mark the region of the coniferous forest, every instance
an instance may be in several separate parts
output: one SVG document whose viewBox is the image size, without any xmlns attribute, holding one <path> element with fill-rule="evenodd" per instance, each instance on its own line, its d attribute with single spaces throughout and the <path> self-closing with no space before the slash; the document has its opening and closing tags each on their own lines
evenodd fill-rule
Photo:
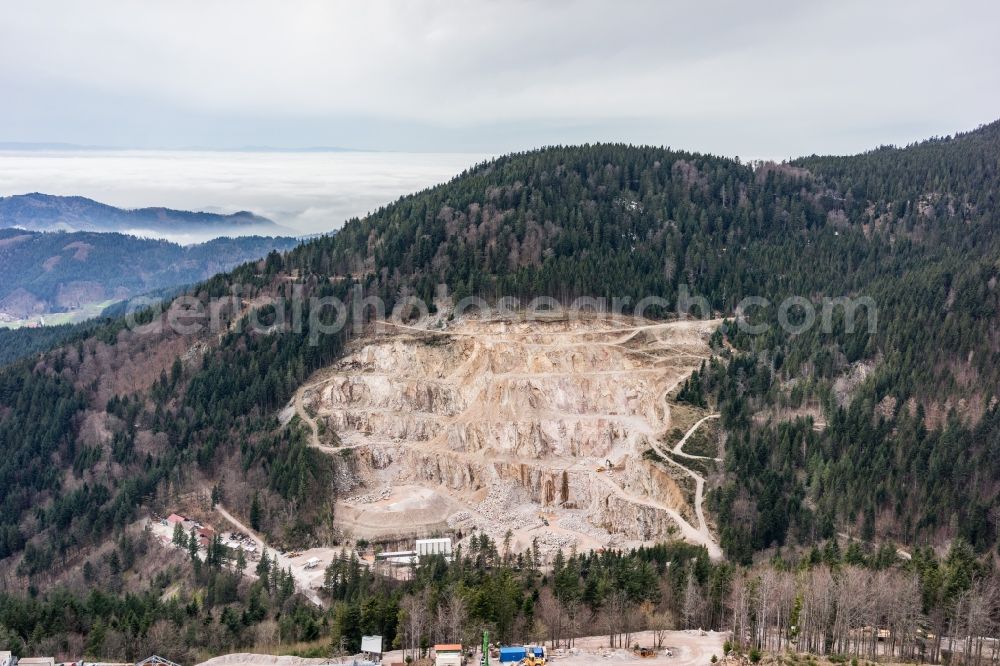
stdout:
<svg viewBox="0 0 1000 666">
<path fill-rule="evenodd" d="M 855 638 L 874 615 L 884 618 L 887 598 L 899 598 L 897 657 L 937 660 L 956 649 L 939 638 L 995 631 L 996 614 L 970 611 L 996 601 L 1000 475 L 1000 347 L 997 336 L 1000 313 L 1000 121 L 964 134 L 847 157 L 808 157 L 781 164 L 759 164 L 668 149 L 609 144 L 545 148 L 481 163 L 447 183 L 406 197 L 327 236 L 213 277 L 185 293 L 203 302 L 242 290 L 223 317 L 225 332 L 184 335 L 165 327 L 143 333 L 113 318 L 52 340 L 56 347 L 24 342 L 25 356 L 0 371 L 0 642 L 109 659 L 130 659 L 155 649 L 184 658 L 276 642 L 352 646 L 375 629 L 413 651 L 452 630 L 474 632 L 485 625 L 504 639 L 561 641 L 599 629 L 627 645 L 630 631 L 661 626 L 736 628 L 736 648 L 781 649 L 792 639 L 816 652 L 874 657 L 881 647 Z M 255 581 L 241 576 L 232 554 L 212 547 L 204 559 L 159 553 L 137 524 L 223 476 L 228 504 L 276 544 L 290 549 L 333 542 L 336 461 L 307 447 L 295 423 L 283 427 L 276 415 L 308 377 L 340 356 L 351 330 L 320 337 L 318 345 L 292 325 L 261 333 L 245 325 L 252 304 L 269 296 L 381 297 L 390 305 L 414 294 L 429 302 L 443 283 L 455 297 L 656 298 L 670 304 L 646 315 L 671 317 L 683 288 L 704 298 L 716 315 L 729 318 L 712 339 L 714 357 L 682 386 L 677 401 L 719 412 L 725 457 L 712 481 L 708 503 L 727 561 L 713 564 L 702 550 L 676 542 L 626 553 L 566 554 L 552 570 L 540 570 L 530 553 L 511 553 L 488 540 L 450 564 L 432 561 L 407 582 L 386 580 L 345 557 L 328 569 L 324 611 L 295 594 L 289 575 L 264 562 Z M 776 306 L 755 308 L 750 317 L 766 331 L 749 335 L 734 322 L 736 305 L 750 295 L 778 303 L 785 298 L 870 298 L 878 325 L 864 326 L 868 311 L 835 310 L 831 328 L 792 333 L 776 325 Z M 843 608 L 861 589 L 874 591 L 864 607 L 847 616 Z M 266 308 L 253 315 L 277 324 L 292 313 Z M 153 307 L 138 316 L 151 329 L 166 316 Z M 180 580 L 185 591 L 164 602 L 163 591 Z M 807 611 L 795 637 L 783 630 Z"/>
</svg>

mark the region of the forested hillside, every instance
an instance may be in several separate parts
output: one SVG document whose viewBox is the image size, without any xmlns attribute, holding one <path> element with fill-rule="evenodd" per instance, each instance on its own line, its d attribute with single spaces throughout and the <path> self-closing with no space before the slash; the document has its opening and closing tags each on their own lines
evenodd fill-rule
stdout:
<svg viewBox="0 0 1000 666">
<path fill-rule="evenodd" d="M 729 365 L 731 388 L 717 397 L 733 437 L 727 465 L 731 475 L 715 499 L 727 550 L 742 561 L 762 547 L 830 538 L 838 528 L 912 544 L 963 536 L 982 550 L 997 542 L 996 390 L 1000 375 L 997 208 L 1000 179 L 1000 122 L 966 134 L 844 158 L 805 158 L 786 165 L 745 166 L 731 160 L 627 146 L 545 149 L 484 164 L 449 184 L 408 199 L 346 227 L 338 237 L 306 245 L 287 257 L 286 265 L 305 271 L 377 274 L 376 285 L 386 297 L 411 290 L 428 299 L 434 284 L 445 281 L 459 294 L 574 297 L 578 295 L 675 298 L 681 285 L 707 298 L 715 309 L 728 314 L 746 296 L 762 296 L 774 303 L 789 295 L 809 297 L 868 296 L 876 302 L 877 326 L 871 332 L 860 321 L 850 334 L 841 318 L 828 334 L 817 328 L 790 336 L 776 326 L 774 308 L 754 315 L 772 323 L 767 334 L 736 339 L 740 362 Z M 829 427 L 754 422 L 754 412 L 794 411 L 812 403 Z M 837 395 L 834 387 L 860 368 L 872 372 L 847 395 Z"/>
<path fill-rule="evenodd" d="M 77 232 L 38 233 L 17 229 L 0 229 L 0 318 L 18 319 L 57 312 L 66 312 L 104 301 L 120 300 L 159 289 L 195 283 L 232 267 L 263 256 L 272 250 L 287 251 L 299 242 L 293 238 L 274 238 L 260 237 L 220 238 L 197 245 L 181 246 L 170 242 L 115 233 Z"/>
<path fill-rule="evenodd" d="M 808 158 L 788 164 L 745 165 L 735 160 L 655 148 L 608 145 L 547 148 L 483 163 L 445 184 L 403 199 L 363 219 L 350 220 L 340 232 L 212 278 L 189 291 L 204 303 L 241 284 L 240 304 L 225 314 L 222 335 L 134 332 L 118 321 L 102 325 L 89 337 L 0 371 L 0 562 L 14 589 L 46 589 L 65 572 L 83 568 L 98 546 L 149 509 L 163 511 L 180 494 L 227 477 L 227 502 L 239 513 L 258 505 L 260 529 L 277 543 L 294 547 L 333 539 L 331 478 L 338 464 L 304 445 L 294 426 L 281 429 L 275 415 L 308 376 L 340 355 L 349 329 L 309 345 L 308 333 L 291 327 L 261 333 L 236 325 L 261 298 L 274 295 L 335 296 L 344 300 L 379 294 L 391 304 L 407 294 L 429 299 L 442 282 L 457 296 L 593 296 L 666 299 L 668 306 L 647 314 L 668 316 L 683 285 L 728 316 L 743 298 L 867 296 L 878 313 L 876 328 L 865 327 L 861 311 L 852 332 L 841 314 L 828 332 L 816 327 L 794 336 L 775 324 L 775 307 L 754 309 L 752 321 L 770 324 L 765 333 L 750 336 L 731 324 L 714 337 L 718 357 L 685 390 L 721 413 L 726 439 L 725 476 L 715 479 L 710 502 L 729 559 L 745 564 L 762 550 L 793 546 L 820 547 L 844 530 L 872 542 L 898 541 L 906 547 L 942 544 L 961 536 L 982 556 L 996 552 L 999 441 L 996 390 L 1000 377 L 997 210 L 1000 122 L 968 134 L 846 158 Z M 364 597 L 333 589 L 343 608 L 357 613 Z M 250 602 L 247 589 L 224 598 L 239 614 Z M 513 593 L 521 616 L 531 597 Z M 193 603 L 193 615 L 224 612 Z"/>
<path fill-rule="evenodd" d="M 26 356 L 46 351 L 62 344 L 78 335 L 86 335 L 92 328 L 96 328 L 100 323 L 95 321 L 89 321 L 78 324 L 69 324 L 32 328 L 0 328 L 0 366 L 6 365 Z"/>
<path fill-rule="evenodd" d="M 71 232 L 78 231 L 135 233 L 139 231 L 171 234 L 213 232 L 222 235 L 242 235 L 250 233 L 277 235 L 284 230 L 271 220 L 243 211 L 227 215 L 223 214 L 178 210 L 161 207 L 130 209 L 119 208 L 79 196 L 60 196 L 37 193 L 0 197 L 0 228 L 7 227 L 46 232 L 59 231 Z"/>
</svg>

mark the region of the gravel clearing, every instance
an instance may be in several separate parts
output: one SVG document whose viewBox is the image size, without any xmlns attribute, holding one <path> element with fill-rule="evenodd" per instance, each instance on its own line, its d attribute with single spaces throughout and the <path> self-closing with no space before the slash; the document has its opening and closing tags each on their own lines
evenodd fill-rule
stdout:
<svg viewBox="0 0 1000 666">
<path fill-rule="evenodd" d="M 608 636 L 590 636 L 575 639 L 575 647 L 571 649 L 548 649 L 549 663 L 555 666 L 589 666 L 602 663 L 627 664 L 642 664 L 646 666 L 708 666 L 713 654 L 721 659 L 723 643 L 728 637 L 728 633 L 691 630 L 687 631 L 669 631 L 665 633 L 665 648 L 652 658 L 640 658 L 629 650 L 621 648 L 608 648 Z M 278 656 L 258 654 L 237 653 L 215 657 L 196 666 L 322 666 L 326 664 L 349 664 L 360 657 L 344 657 L 332 659 L 309 659 L 290 656 Z M 654 642 L 652 632 L 645 631 L 632 634 L 632 642 L 650 648 Z M 403 662 L 402 652 L 397 650 L 383 654 L 382 664 Z M 469 664 L 479 664 L 478 652 Z"/>
</svg>

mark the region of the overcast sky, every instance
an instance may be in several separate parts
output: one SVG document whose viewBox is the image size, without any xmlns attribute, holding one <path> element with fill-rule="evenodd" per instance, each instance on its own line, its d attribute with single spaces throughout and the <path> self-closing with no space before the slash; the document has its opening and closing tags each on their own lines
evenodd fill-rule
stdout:
<svg viewBox="0 0 1000 666">
<path fill-rule="evenodd" d="M 337 146 L 384 150 L 501 152 L 544 144 L 612 140 L 657 144 L 745 157 L 784 157 L 813 152 L 843 153 L 967 129 L 1000 117 L 1000 3 L 990 1 L 805 1 L 645 2 L 573 0 L 502 2 L 466 0 L 448 2 L 203 0 L 35 0 L 3 3 L 0 15 L 0 141 L 77 143 L 127 147 Z"/>
</svg>

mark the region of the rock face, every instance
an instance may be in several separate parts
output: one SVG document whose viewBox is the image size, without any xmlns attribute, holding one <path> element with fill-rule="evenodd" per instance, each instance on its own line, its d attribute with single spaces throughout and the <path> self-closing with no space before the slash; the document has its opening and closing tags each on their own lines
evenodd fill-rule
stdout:
<svg viewBox="0 0 1000 666">
<path fill-rule="evenodd" d="M 353 467 L 342 493 L 363 497 L 382 487 L 420 489 L 397 493 L 393 506 L 407 506 L 407 511 L 379 511 L 378 503 L 345 502 L 341 514 L 354 532 L 370 536 L 427 532 L 431 526 L 466 524 L 501 536 L 512 528 L 515 544 L 530 531 L 583 547 L 658 540 L 681 531 L 690 536 L 693 511 L 675 480 L 643 456 L 651 442 L 670 430 L 670 415 L 665 396 L 709 354 L 705 340 L 716 322 L 680 322 L 657 324 L 609 318 L 550 321 L 462 320 L 435 330 L 404 326 L 389 327 L 386 333 L 360 338 L 348 355 L 301 391 L 298 402 L 314 429 L 319 422 L 336 432 L 343 447 L 353 452 Z"/>
</svg>

